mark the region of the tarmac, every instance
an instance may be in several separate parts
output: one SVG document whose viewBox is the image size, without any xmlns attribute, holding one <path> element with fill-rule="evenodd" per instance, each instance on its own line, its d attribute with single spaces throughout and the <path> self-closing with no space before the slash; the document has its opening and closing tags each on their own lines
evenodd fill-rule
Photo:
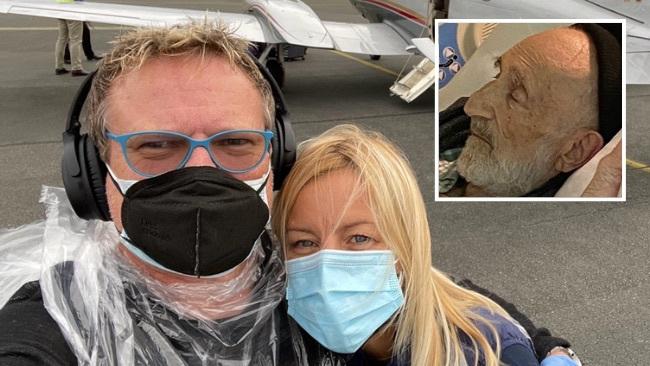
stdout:
<svg viewBox="0 0 650 366">
<path fill-rule="evenodd" d="M 309 49 L 305 60 L 286 63 L 286 85 L 284 90 L 298 141 L 314 136 L 337 124 L 356 123 L 384 133 L 404 150 L 416 172 L 427 207 L 434 244 L 433 265 L 451 274 L 468 278 L 513 303 L 536 323 L 569 340 L 585 365 L 645 365 L 650 357 L 650 253 L 648 239 L 650 166 L 650 151 L 645 140 L 650 134 L 650 127 L 646 122 L 650 113 L 650 86 L 627 86 L 627 157 L 635 168 L 627 166 L 627 203 L 532 203 L 434 202 L 434 92 L 429 91 L 409 105 L 387 91 L 404 65 L 415 62 L 407 57 L 387 57 L 371 62 L 367 56 L 354 55 L 350 58 L 331 51 Z M 0 184 L 0 228 L 10 228 L 43 219 L 43 210 L 38 200 L 42 185 L 62 186 L 60 172 L 61 136 L 70 102 L 82 78 L 54 75 L 54 45 L 57 34 L 55 20 L 19 16 L 0 16 Z M 305 1 L 325 20 L 356 22 L 364 21 L 349 3 L 342 0 Z M 138 4 L 241 12 L 247 8 L 243 2 L 223 1 L 147 1 Z M 110 39 L 119 32 L 119 27 L 96 23 L 91 35 L 96 52 L 108 51 Z M 95 67 L 93 62 L 83 62 L 88 71 Z"/>
</svg>

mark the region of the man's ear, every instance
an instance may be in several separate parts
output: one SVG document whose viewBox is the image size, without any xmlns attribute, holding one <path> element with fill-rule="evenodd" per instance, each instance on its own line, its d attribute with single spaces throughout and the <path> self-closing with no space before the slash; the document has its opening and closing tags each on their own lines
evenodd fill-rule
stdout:
<svg viewBox="0 0 650 366">
<path fill-rule="evenodd" d="M 563 172 L 570 172 L 582 166 L 586 163 L 603 147 L 604 143 L 602 136 L 596 131 L 592 130 L 580 129 L 569 139 L 560 152 L 560 155 L 557 159 L 554 166 L 556 170 Z"/>
</svg>

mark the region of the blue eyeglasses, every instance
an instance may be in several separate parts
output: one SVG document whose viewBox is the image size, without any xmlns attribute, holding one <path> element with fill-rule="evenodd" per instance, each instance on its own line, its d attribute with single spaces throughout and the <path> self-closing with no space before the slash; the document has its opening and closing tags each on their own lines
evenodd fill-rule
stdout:
<svg viewBox="0 0 650 366">
<path fill-rule="evenodd" d="M 227 130 L 213 135 L 205 139 L 198 140 L 181 133 L 169 131 L 143 131 L 118 135 L 106 130 L 106 136 L 120 144 L 124 156 L 128 164 L 133 171 L 143 176 L 150 177 L 184 167 L 196 147 L 204 147 L 208 152 L 213 162 L 222 169 L 232 173 L 242 173 L 250 171 L 260 164 L 269 150 L 273 136 L 273 132 L 268 130 Z"/>
</svg>

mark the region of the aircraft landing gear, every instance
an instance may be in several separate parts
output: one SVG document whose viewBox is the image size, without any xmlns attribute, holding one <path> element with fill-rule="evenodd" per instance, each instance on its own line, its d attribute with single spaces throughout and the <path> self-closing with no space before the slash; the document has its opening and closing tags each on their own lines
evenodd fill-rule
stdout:
<svg viewBox="0 0 650 366">
<path fill-rule="evenodd" d="M 273 77 L 280 88 L 283 88 L 285 80 L 285 70 L 282 62 L 281 62 L 276 59 L 268 59 L 265 65 Z"/>
<path fill-rule="evenodd" d="M 285 79 L 285 71 L 283 63 L 283 58 L 282 45 L 278 44 L 264 44 L 261 52 L 259 53 L 258 58 L 259 62 L 265 65 L 273 77 L 280 88 L 284 87 Z"/>
</svg>

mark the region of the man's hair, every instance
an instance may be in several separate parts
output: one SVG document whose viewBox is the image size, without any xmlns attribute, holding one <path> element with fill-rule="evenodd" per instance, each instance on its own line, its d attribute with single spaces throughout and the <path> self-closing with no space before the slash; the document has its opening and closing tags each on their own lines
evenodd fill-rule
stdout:
<svg viewBox="0 0 650 366">
<path fill-rule="evenodd" d="M 161 57 L 195 55 L 202 58 L 206 56 L 217 56 L 225 58 L 231 66 L 241 70 L 261 93 L 264 105 L 265 125 L 266 129 L 273 129 L 275 114 L 275 104 L 270 86 L 258 68 L 248 51 L 250 43 L 237 37 L 224 25 L 203 21 L 161 28 L 136 28 L 120 35 L 113 41 L 114 47 L 101 63 L 94 78 L 89 97 L 87 118 L 90 137 L 98 149 L 101 159 L 106 161 L 108 157 L 108 144 L 105 134 L 107 103 L 107 98 L 110 87 L 118 77 L 138 69 L 150 59 Z"/>
</svg>

